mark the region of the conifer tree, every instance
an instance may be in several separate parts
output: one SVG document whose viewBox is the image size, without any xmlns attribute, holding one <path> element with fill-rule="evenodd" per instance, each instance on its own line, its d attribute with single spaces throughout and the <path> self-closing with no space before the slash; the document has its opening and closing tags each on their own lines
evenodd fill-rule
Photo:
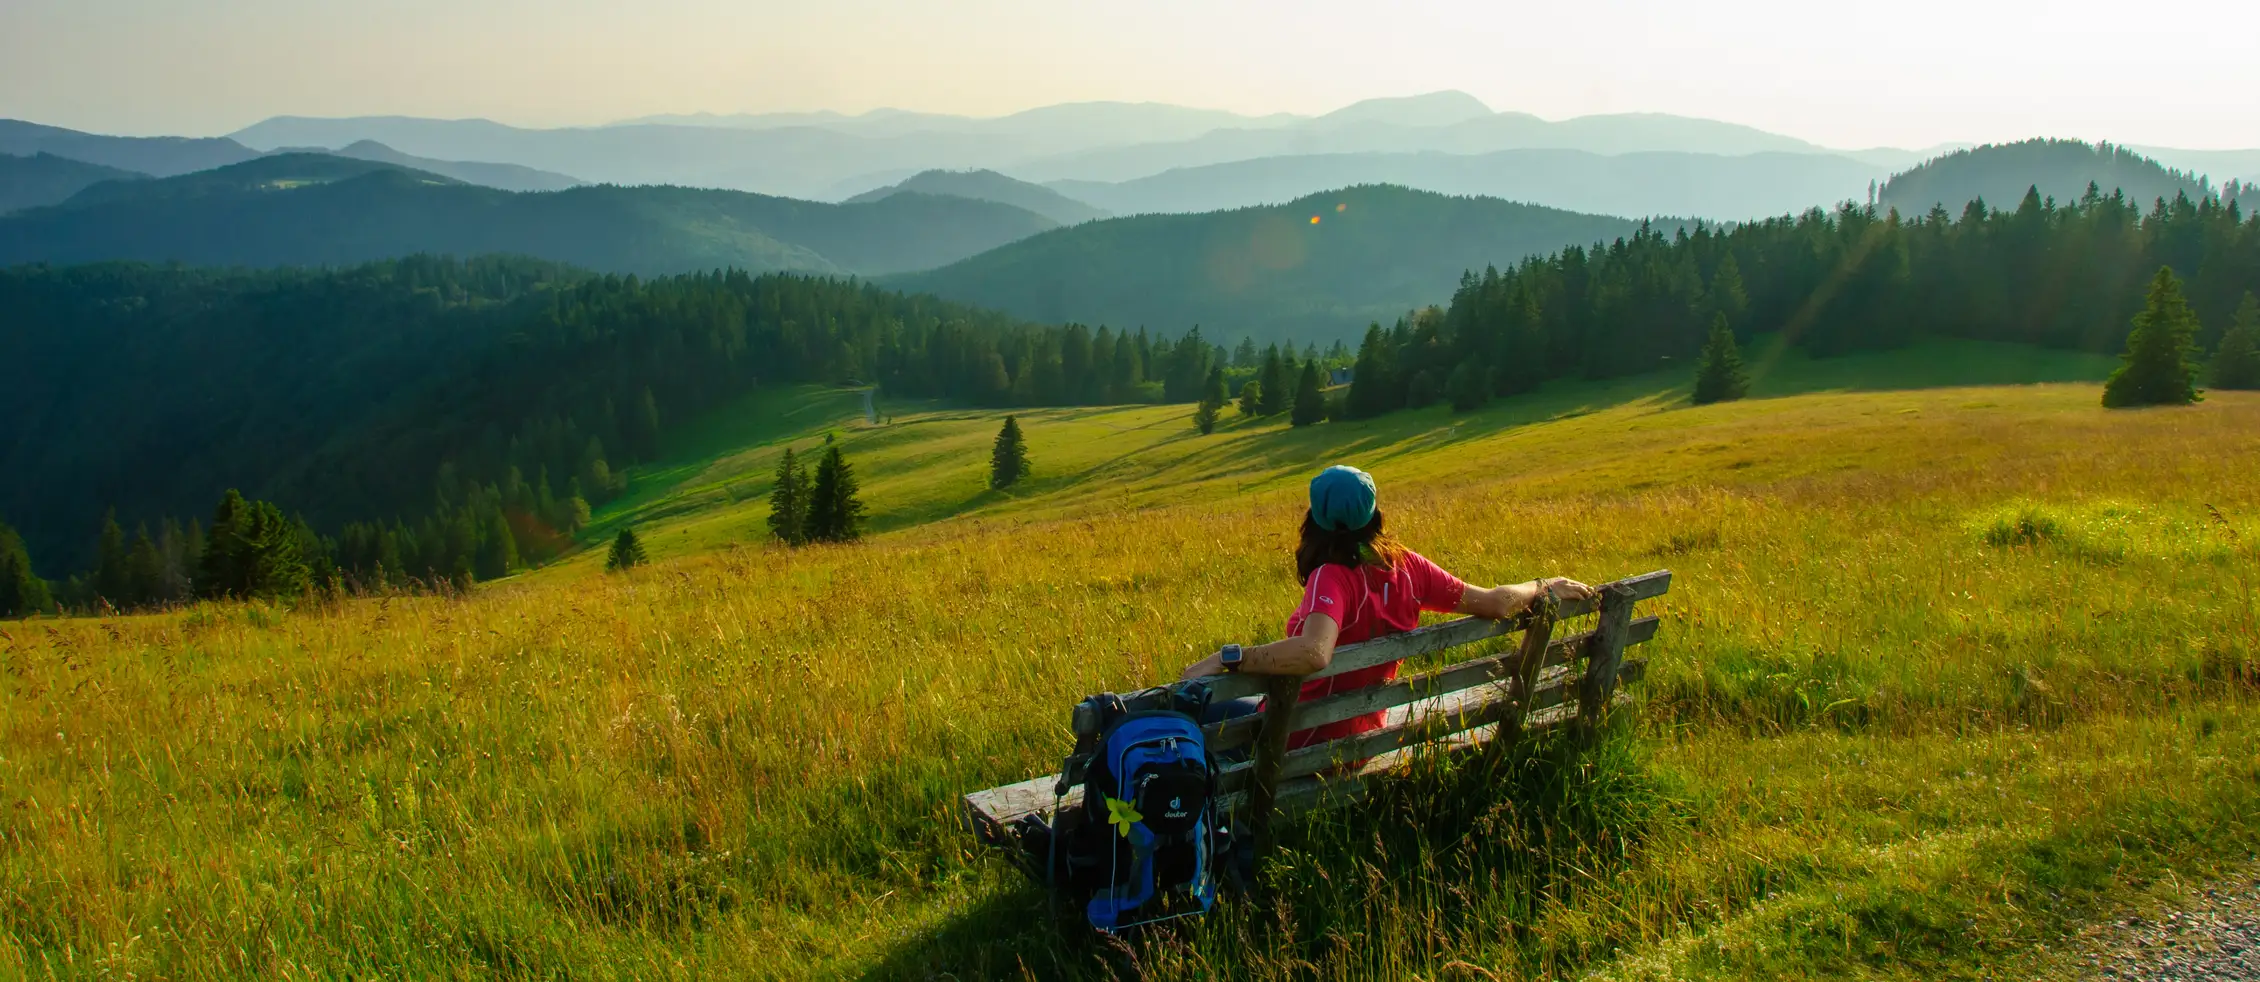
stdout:
<svg viewBox="0 0 2260 982">
<path fill-rule="evenodd" d="M 993 489 L 1003 489 L 1011 486 L 1028 473 L 1029 466 L 1025 437 L 1015 417 L 1008 414 L 995 439 L 992 451 L 990 485 Z"/>
<path fill-rule="evenodd" d="M 1748 307 L 1748 296 L 1739 272 L 1739 265 L 1732 252 L 1728 252 L 1721 259 L 1714 273 L 1706 298 L 1712 311 L 1727 316 L 1730 324 L 1740 322 Z"/>
<path fill-rule="evenodd" d="M 2124 363 L 2106 382 L 2102 403 L 2108 409 L 2152 405 L 2184 405 L 2197 402 L 2195 348 L 2198 325 L 2183 296 L 2179 281 L 2168 267 L 2161 267 L 2151 282 L 2145 309 L 2136 316 L 2121 359 Z"/>
<path fill-rule="evenodd" d="M 519 565 L 519 557 L 514 537 L 506 519 L 499 510 L 495 510 L 483 521 L 474 568 L 475 575 L 482 580 L 496 579 L 508 575 L 511 570 Z"/>
<path fill-rule="evenodd" d="M 1748 381 L 1731 328 L 1724 312 L 1714 315 L 1709 336 L 1703 349 L 1694 388 L 1693 401 L 1697 405 L 1742 399 L 1747 393 Z"/>
<path fill-rule="evenodd" d="M 1205 435 L 1213 433 L 1222 407 L 1229 401 L 1222 366 L 1216 366 L 1211 369 L 1203 386 L 1202 395 L 1196 409 L 1195 424 L 1199 432 Z"/>
<path fill-rule="evenodd" d="M 50 610 L 54 605 L 48 584 L 34 573 L 25 545 L 16 530 L 4 523 L 0 523 L 0 619 L 23 617 Z"/>
<path fill-rule="evenodd" d="M 807 536 L 811 541 L 848 542 L 860 538 L 864 509 L 858 497 L 858 483 L 836 444 L 828 447 L 817 469 L 811 493 Z"/>
<path fill-rule="evenodd" d="M 129 549 L 126 560 L 127 599 L 125 603 L 133 607 L 145 607 L 164 600 L 164 558 L 145 525 L 138 527 L 134 543 Z"/>
<path fill-rule="evenodd" d="M 1371 418 L 1398 407 L 1389 384 L 1388 342 L 1377 322 L 1369 325 L 1360 347 L 1354 366 L 1350 392 L 1347 399 L 1348 415 L 1352 418 Z"/>
<path fill-rule="evenodd" d="M 1492 382 L 1489 374 L 1478 361 L 1468 360 L 1455 367 L 1447 378 L 1446 389 L 1447 398 L 1455 412 L 1466 412 L 1479 408 L 1487 402 L 1491 393 Z"/>
<path fill-rule="evenodd" d="M 2260 389 L 2260 302 L 2252 293 L 2246 292 L 2235 314 L 2230 328 L 2221 339 L 2211 366 L 2213 386 L 2221 389 L 2242 390 Z"/>
<path fill-rule="evenodd" d="M 96 564 L 91 574 L 91 585 L 96 597 L 116 608 L 122 609 L 132 606 L 130 575 L 126 542 L 123 531 L 116 519 L 115 510 L 111 509 L 106 514 L 98 536 Z"/>
<path fill-rule="evenodd" d="M 1238 411 L 1242 417 L 1254 417 L 1260 415 L 1262 395 L 1261 382 L 1255 379 L 1250 379 L 1242 384 L 1237 403 Z"/>
<path fill-rule="evenodd" d="M 1267 350 L 1256 381 L 1259 386 L 1257 411 L 1259 415 L 1274 415 L 1287 410 L 1295 393 L 1277 345 L 1272 345 Z"/>
<path fill-rule="evenodd" d="M 229 489 L 215 510 L 213 524 L 207 536 L 196 584 L 198 595 L 210 598 L 290 597 L 303 593 L 309 583 L 309 570 L 301 554 L 298 530 L 273 504 L 244 498 L 234 489 Z"/>
<path fill-rule="evenodd" d="M 1318 366 L 1315 359 L 1303 363 L 1292 407 L 1291 424 L 1298 427 L 1317 423 L 1325 418 L 1326 408 Z"/>
<path fill-rule="evenodd" d="M 606 572 L 620 572 L 647 563 L 648 559 L 643 547 L 634 534 L 632 528 L 624 527 L 615 537 L 608 553 L 605 566 Z"/>
<path fill-rule="evenodd" d="M 791 448 L 786 447 L 778 466 L 769 500 L 771 511 L 767 521 L 769 529 L 776 538 L 789 545 L 801 545 L 807 541 L 806 531 L 809 502 L 809 479 L 805 468 L 796 458 Z"/>
</svg>

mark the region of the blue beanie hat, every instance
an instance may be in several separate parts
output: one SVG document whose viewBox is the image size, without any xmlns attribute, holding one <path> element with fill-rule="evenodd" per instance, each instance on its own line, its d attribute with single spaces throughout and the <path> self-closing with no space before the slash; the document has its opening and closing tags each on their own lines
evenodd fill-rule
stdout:
<svg viewBox="0 0 2260 982">
<path fill-rule="evenodd" d="M 1310 514 L 1318 526 L 1331 531 L 1349 531 L 1362 528 L 1374 518 L 1377 505 L 1377 493 L 1373 479 L 1364 471 L 1344 465 L 1334 465 L 1320 472 L 1310 484 Z"/>
</svg>

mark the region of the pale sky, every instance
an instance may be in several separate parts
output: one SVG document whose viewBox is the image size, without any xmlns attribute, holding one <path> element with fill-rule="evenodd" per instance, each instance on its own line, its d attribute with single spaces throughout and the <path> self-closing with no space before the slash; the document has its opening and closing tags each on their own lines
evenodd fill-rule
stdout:
<svg viewBox="0 0 2260 982">
<path fill-rule="evenodd" d="M 1908 0 L 1863 5 L 1755 0 L 1610 0 L 1518 2 L 1139 0 L 893 0 L 0 0 L 0 115 L 110 134 L 220 135 L 272 115 L 483 117 L 525 126 L 592 124 L 657 113 L 896 108 L 985 116 L 1072 100 L 1158 101 L 1247 112 L 1320 113 L 1363 98 L 1459 88 L 1492 106 L 1556 119 L 1589 113 L 1655 111 L 1735 121 L 1837 147 L 1903 146 L 2057 136 L 2193 148 L 2260 148 L 2260 18 L 2248 2 L 2117 3 Z"/>
</svg>

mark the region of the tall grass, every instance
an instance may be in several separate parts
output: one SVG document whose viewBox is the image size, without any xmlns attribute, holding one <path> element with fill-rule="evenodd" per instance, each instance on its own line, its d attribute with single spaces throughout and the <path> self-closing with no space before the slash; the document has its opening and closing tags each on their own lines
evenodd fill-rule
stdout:
<svg viewBox="0 0 2260 982">
<path fill-rule="evenodd" d="M 573 564 L 454 598 L 394 597 L 288 610 L 229 605 L 152 616 L 0 624 L 0 974 L 34 977 L 1105 977 L 1371 978 L 1970 976 L 2004 971 L 2122 883 L 2247 857 L 2260 841 L 2260 647 L 2249 585 L 2260 562 L 2260 490 L 2252 481 L 2260 401 L 2223 393 L 2190 410 L 2103 413 L 2090 385 L 1804 396 L 1686 410 L 1648 399 L 1528 426 L 1515 409 L 1301 429 L 1241 424 L 1206 440 L 1160 431 L 1160 409 L 1026 415 L 1040 478 L 1025 496 L 957 495 L 963 461 L 930 448 L 995 421 L 948 413 L 855 433 L 878 487 L 962 515 L 842 548 L 720 544 L 759 513 L 726 501 L 652 526 L 655 566 L 610 578 Z M 1044 771 L 1067 746 L 1065 708 L 1080 694 L 1159 680 L 1219 642 L 1274 637 L 1297 592 L 1285 560 L 1302 475 L 1339 455 L 1376 472 L 1394 530 L 1449 568 L 1488 582 L 1559 573 L 1597 581 L 1666 565 L 1678 572 L 1641 698 L 1596 754 L 1539 743 L 1508 757 L 1427 761 L 1356 810 L 1288 830 L 1266 898 L 1117 947 L 1050 918 L 1044 898 L 976 848 L 955 817 L 960 793 Z M 1103 430 L 1107 452 L 1071 449 Z"/>
</svg>

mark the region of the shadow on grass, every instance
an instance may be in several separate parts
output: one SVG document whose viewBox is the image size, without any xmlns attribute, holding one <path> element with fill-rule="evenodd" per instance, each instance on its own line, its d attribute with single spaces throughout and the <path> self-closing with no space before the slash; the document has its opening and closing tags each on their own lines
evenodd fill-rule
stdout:
<svg viewBox="0 0 2260 982">
<path fill-rule="evenodd" d="M 1560 967 L 1573 958 L 1558 948 L 1524 951 L 1512 925 L 1532 923 L 1544 910 L 1579 903 L 1587 889 L 1629 866 L 1642 843 L 1663 823 L 1674 821 L 1677 797 L 1651 775 L 1641 744 L 1621 725 L 1589 748 L 1562 732 L 1498 752 L 1482 749 L 1424 755 L 1353 806 L 1287 825 L 1261 875 L 1264 885 L 1258 898 L 1225 897 L 1211 915 L 1119 943 L 1095 935 L 1071 909 L 1055 908 L 1044 891 L 1019 879 L 938 927 L 891 950 L 865 978 L 1131 978 L 1153 976 L 1239 977 L 1306 974 L 1392 978 L 1433 959 L 1437 937 L 1495 944 L 1506 930 L 1512 957 Z"/>
</svg>

